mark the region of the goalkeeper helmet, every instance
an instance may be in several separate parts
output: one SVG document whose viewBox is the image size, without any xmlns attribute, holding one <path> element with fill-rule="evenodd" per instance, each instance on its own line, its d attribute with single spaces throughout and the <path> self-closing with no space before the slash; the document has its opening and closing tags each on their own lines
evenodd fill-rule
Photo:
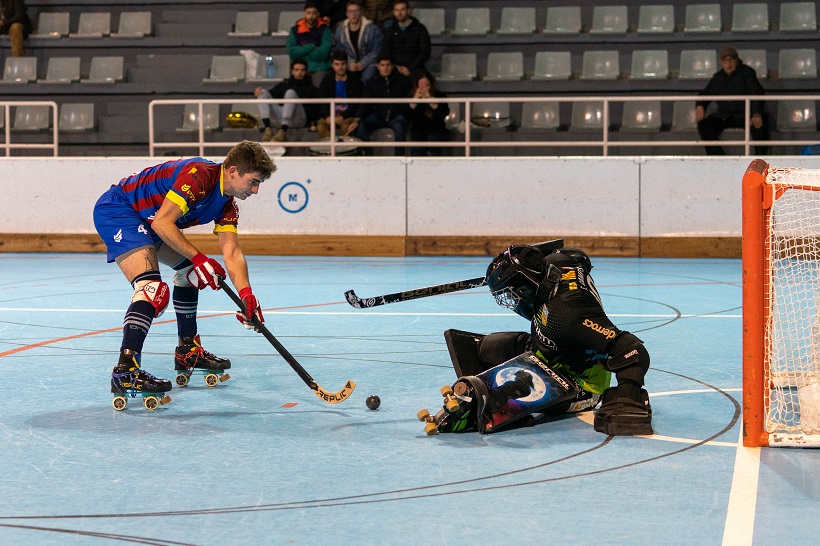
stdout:
<svg viewBox="0 0 820 546">
<path fill-rule="evenodd" d="M 522 245 L 513 245 L 496 257 L 489 266 L 486 275 L 488 287 L 499 305 L 512 310 L 527 320 L 532 320 L 536 303 L 538 291 L 546 271 L 544 256 L 537 250 L 530 246 Z"/>
</svg>

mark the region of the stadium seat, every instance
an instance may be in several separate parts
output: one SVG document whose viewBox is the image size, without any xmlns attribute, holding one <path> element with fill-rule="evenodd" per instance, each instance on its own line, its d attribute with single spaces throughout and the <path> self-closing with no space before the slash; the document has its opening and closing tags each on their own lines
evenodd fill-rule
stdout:
<svg viewBox="0 0 820 546">
<path fill-rule="evenodd" d="M 124 56 L 96 56 L 92 58 L 89 73 L 89 78 L 81 80 L 81 83 L 101 84 L 99 83 L 111 84 L 125 80 L 124 67 Z"/>
<path fill-rule="evenodd" d="M 536 12 L 534 7 L 503 7 L 501 13 L 501 22 L 497 32 L 499 34 L 532 34 L 535 30 Z"/>
<path fill-rule="evenodd" d="M 243 37 L 269 35 L 269 29 L 268 23 L 269 13 L 266 11 L 240 11 L 236 13 L 233 31 L 229 32 L 227 36 L 239 36 Z"/>
<path fill-rule="evenodd" d="M 743 63 L 755 69 L 758 79 L 766 79 L 768 75 L 767 56 L 767 51 L 763 49 L 748 49 L 746 50 L 738 50 L 738 54 Z"/>
<path fill-rule="evenodd" d="M 675 31 L 674 9 L 674 5 L 642 5 L 639 10 L 639 20 L 637 30 L 638 33 L 670 33 Z"/>
<path fill-rule="evenodd" d="M 41 131 L 49 129 L 51 125 L 51 110 L 50 106 L 30 105 L 25 106 L 16 106 L 14 120 L 11 130 L 20 131 Z"/>
<path fill-rule="evenodd" d="M 572 75 L 571 62 L 571 53 L 567 51 L 550 52 L 542 51 L 535 54 L 535 66 L 532 80 L 546 80 L 550 79 L 563 80 L 569 79 Z"/>
<path fill-rule="evenodd" d="M 437 79 L 443 81 L 471 81 L 475 79 L 477 75 L 477 59 L 475 53 L 443 53 L 441 60 L 441 72 Z"/>
<path fill-rule="evenodd" d="M 661 108 L 660 101 L 656 100 L 648 100 L 644 101 L 624 101 L 621 130 L 634 131 L 659 131 L 661 127 Z"/>
<path fill-rule="evenodd" d="M 709 79 L 718 71 L 717 56 L 715 50 L 681 50 L 679 76 L 680 79 Z"/>
<path fill-rule="evenodd" d="M 271 34 L 276 35 L 287 35 L 292 27 L 296 24 L 296 22 L 304 17 L 304 11 L 283 11 L 279 13 L 277 30 Z"/>
<path fill-rule="evenodd" d="M 35 81 L 37 78 L 37 57 L 10 57 L 6 56 L 3 77 L 0 83 L 26 83 Z"/>
<path fill-rule="evenodd" d="M 38 83 L 49 83 L 66 84 L 78 81 L 80 80 L 80 57 L 51 57 L 48 62 L 46 78 L 37 80 Z"/>
<path fill-rule="evenodd" d="M 817 78 L 818 75 L 816 61 L 816 54 L 814 49 L 781 49 L 779 53 L 778 70 L 780 79 L 796 79 Z"/>
<path fill-rule="evenodd" d="M 37 28 L 35 33 L 31 34 L 30 37 L 35 38 L 59 38 L 69 35 L 70 23 L 70 12 L 44 12 L 39 15 Z"/>
<path fill-rule="evenodd" d="M 671 130 L 673 132 L 685 132 L 696 131 L 697 125 L 695 115 L 696 101 L 675 101 L 673 105 L 673 112 Z"/>
<path fill-rule="evenodd" d="M 487 60 L 487 72 L 484 79 L 490 81 L 517 81 L 523 78 L 523 52 L 512 52 L 506 53 L 496 52 L 488 53 Z"/>
<path fill-rule="evenodd" d="M 93 131 L 96 126 L 94 111 L 94 103 L 65 103 L 60 106 L 58 128 L 62 132 L 86 132 Z"/>
<path fill-rule="evenodd" d="M 186 104 L 184 109 L 182 126 L 175 129 L 179 132 L 194 132 L 199 130 L 199 104 Z M 202 111 L 203 129 L 207 132 L 217 131 L 220 127 L 219 104 L 202 104 Z"/>
<path fill-rule="evenodd" d="M 613 50 L 607 51 L 584 51 L 580 79 L 611 80 L 618 79 L 620 72 L 618 51 Z"/>
<path fill-rule="evenodd" d="M 630 79 L 665 79 L 669 76 L 668 59 L 668 52 L 665 50 L 642 50 L 632 52 Z"/>
<path fill-rule="evenodd" d="M 268 82 L 279 81 L 290 77 L 290 58 L 287 54 L 271 55 L 274 66 L 274 78 L 266 78 L 266 66 L 264 57 L 257 63 L 256 76 L 255 78 L 248 81 L 264 81 Z"/>
<path fill-rule="evenodd" d="M 211 65 L 209 76 L 208 78 L 203 79 L 203 83 L 222 83 L 239 82 L 245 80 L 245 60 L 243 56 L 239 55 L 213 55 Z"/>
<path fill-rule="evenodd" d="M 4 129 L 5 127 L 5 108 L 4 106 L 0 106 L 0 129 Z"/>
<path fill-rule="evenodd" d="M 481 35 L 488 34 L 490 30 L 490 13 L 489 8 L 460 8 L 456 9 L 455 24 L 451 34 L 455 35 Z"/>
<path fill-rule="evenodd" d="M 514 121 L 510 114 L 510 106 L 509 102 L 481 102 L 479 103 L 473 103 L 471 109 L 471 125 L 480 128 L 487 128 L 491 129 L 504 128 L 514 124 Z"/>
<path fill-rule="evenodd" d="M 781 4 L 780 9 L 779 27 L 781 31 L 817 31 L 816 8 L 816 2 L 787 2 Z"/>
<path fill-rule="evenodd" d="M 522 106 L 522 112 L 521 127 L 527 129 L 558 129 L 560 125 L 559 102 L 525 102 Z"/>
<path fill-rule="evenodd" d="M 626 33 L 628 29 L 627 5 L 616 5 L 614 6 L 595 6 L 593 10 L 593 22 L 589 33 Z"/>
<path fill-rule="evenodd" d="M 427 28 L 428 32 L 431 36 L 438 36 L 444 34 L 445 30 L 445 12 L 444 8 L 417 8 L 413 10 L 412 15 Z"/>
<path fill-rule="evenodd" d="M 814 100 L 785 100 L 781 101 L 777 101 L 777 111 L 776 126 L 778 131 L 783 132 L 817 132 L 817 127 L 816 106 Z"/>
<path fill-rule="evenodd" d="M 152 35 L 152 14 L 149 10 L 142 12 L 124 12 L 120 14 L 118 32 L 110 34 L 112 38 L 141 38 Z"/>
<path fill-rule="evenodd" d="M 580 6 L 553 6 L 547 8 L 547 15 L 544 33 L 555 34 L 576 34 L 581 32 L 582 27 Z"/>
<path fill-rule="evenodd" d="M 111 32 L 111 12 L 82 12 L 79 17 L 78 29 L 76 33 L 70 33 L 69 38 L 101 38 L 105 36 L 109 36 Z"/>
<path fill-rule="evenodd" d="M 769 28 L 768 5 L 765 3 L 736 3 L 733 7 L 732 27 L 731 28 L 732 32 L 768 32 Z"/>
<path fill-rule="evenodd" d="M 686 6 L 684 28 L 684 32 L 721 32 L 722 26 L 720 8 L 720 4 L 691 4 Z"/>
<path fill-rule="evenodd" d="M 572 107 L 570 129 L 575 130 L 594 130 L 601 131 L 603 128 L 603 122 L 604 114 L 602 101 L 578 101 L 572 103 Z"/>
<path fill-rule="evenodd" d="M 370 134 L 370 141 L 375 142 L 395 142 L 395 135 L 392 129 L 386 127 L 384 128 L 377 129 Z M 395 147 L 373 147 L 373 156 L 395 156 Z"/>
</svg>

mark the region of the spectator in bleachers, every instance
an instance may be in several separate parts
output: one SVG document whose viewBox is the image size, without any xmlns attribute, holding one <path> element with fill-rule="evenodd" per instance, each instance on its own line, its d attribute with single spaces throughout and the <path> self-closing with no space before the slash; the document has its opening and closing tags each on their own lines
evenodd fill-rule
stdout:
<svg viewBox="0 0 820 546">
<path fill-rule="evenodd" d="M 389 55 L 397 70 L 404 76 L 409 76 L 412 71 L 425 68 L 425 63 L 429 60 L 431 52 L 431 42 L 429 33 L 426 27 L 412 16 L 412 11 L 407 0 L 398 0 L 393 3 L 393 20 L 385 23 L 384 49 Z"/>
<path fill-rule="evenodd" d="M 348 58 L 347 67 L 348 71 L 358 73 L 364 82 L 376 74 L 376 62 L 382 49 L 383 41 L 383 35 L 380 27 L 368 19 L 362 16 L 362 9 L 360 0 L 350 0 L 346 2 L 347 18 L 337 27 L 335 35 L 336 48 L 346 53 Z"/>
<path fill-rule="evenodd" d="M 445 120 L 449 114 L 449 105 L 445 102 L 437 103 L 409 103 L 410 133 L 410 140 L 416 141 L 443 142 L 450 140 L 450 133 L 445 124 Z M 419 99 L 446 98 L 445 94 L 435 89 L 435 81 L 432 75 L 425 71 L 416 71 L 411 76 L 412 87 L 410 97 Z M 414 156 L 440 156 L 444 154 L 445 148 L 435 147 L 413 147 L 410 153 Z"/>
<path fill-rule="evenodd" d="M 298 59 L 307 61 L 307 68 L 310 73 L 324 73 L 330 70 L 330 55 L 333 44 L 333 34 L 328 24 L 320 18 L 320 14 L 316 0 L 307 0 L 304 5 L 304 17 L 298 20 L 291 29 L 286 40 L 286 46 L 288 54 L 292 62 Z"/>
<path fill-rule="evenodd" d="M 405 141 L 406 137 L 408 121 L 406 115 L 408 108 L 407 103 L 376 103 L 372 104 L 361 104 L 358 111 L 359 125 L 356 136 L 363 141 L 369 141 L 372 133 L 381 128 L 389 128 L 393 131 L 395 142 Z M 410 90 L 410 80 L 396 70 L 389 56 L 381 54 L 377 66 L 378 73 L 372 78 L 365 82 L 365 97 L 382 99 L 387 98 L 397 98 L 408 99 Z M 396 148 L 396 155 L 404 155 L 404 148 Z"/>
<path fill-rule="evenodd" d="M 715 73 L 700 95 L 763 95 L 764 91 L 753 68 L 742 63 L 735 48 L 725 46 L 720 53 L 721 70 Z M 745 101 L 716 101 L 716 111 L 707 114 L 706 110 L 711 101 L 703 100 L 696 103 L 695 117 L 699 134 L 703 140 L 718 140 L 722 132 L 727 128 L 745 128 Z M 750 102 L 750 135 L 753 140 L 769 140 L 769 132 L 767 116 L 764 110 L 764 101 L 756 100 Z M 707 155 L 724 155 L 726 151 L 720 146 L 705 146 Z M 768 153 L 768 146 L 755 146 L 755 153 L 761 155 Z"/>
<path fill-rule="evenodd" d="M 363 13 L 365 17 L 377 24 L 381 27 L 392 15 L 391 0 L 363 0 Z"/>
<path fill-rule="evenodd" d="M 332 31 L 334 30 L 339 22 L 345 19 L 345 14 L 346 0 L 318 0 L 317 5 L 321 18 L 328 24 Z"/>
<path fill-rule="evenodd" d="M 364 94 L 364 87 L 359 73 L 353 73 L 348 70 L 347 56 L 345 52 L 337 50 L 332 53 L 332 72 L 324 76 L 319 88 L 321 98 L 361 98 Z M 335 108 L 336 136 L 348 136 L 357 129 L 358 125 L 357 111 L 360 105 L 347 103 L 336 103 Z M 329 106 L 323 106 L 323 117 L 317 121 L 317 131 L 320 138 L 329 138 L 331 134 L 330 123 Z"/>
<path fill-rule="evenodd" d="M 259 113 L 264 126 L 262 140 L 283 142 L 287 140 L 287 132 L 289 128 L 302 128 L 316 121 L 321 113 L 320 105 L 310 104 L 303 105 L 298 103 L 273 104 L 265 102 L 259 104 Z M 296 99 L 319 98 L 319 91 L 307 76 L 307 65 L 306 61 L 299 59 L 292 62 L 291 67 L 291 76 L 268 91 L 258 86 L 254 92 L 254 96 L 259 99 Z M 272 131 L 275 126 L 276 132 Z"/>
<path fill-rule="evenodd" d="M 0 34 L 5 34 L 9 35 L 11 44 L 11 55 L 14 57 L 20 57 L 24 55 L 24 41 L 29 35 L 33 29 L 32 23 L 27 14 L 26 7 L 24 0 L 0 0 Z"/>
</svg>

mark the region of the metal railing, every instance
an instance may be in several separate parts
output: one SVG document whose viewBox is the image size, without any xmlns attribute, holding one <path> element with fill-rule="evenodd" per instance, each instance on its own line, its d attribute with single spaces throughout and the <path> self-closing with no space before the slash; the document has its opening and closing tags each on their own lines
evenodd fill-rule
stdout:
<svg viewBox="0 0 820 546">
<path fill-rule="evenodd" d="M 5 156 L 9 157 L 12 149 L 52 149 L 53 156 L 57 157 L 59 140 L 58 133 L 58 107 L 56 102 L 52 101 L 0 101 L 0 106 L 3 110 L 4 130 L 4 142 L 0 145 L 5 151 Z M 24 142 L 13 143 L 11 136 L 17 132 L 12 130 L 11 106 L 17 107 L 24 106 L 46 106 L 50 107 L 51 119 L 51 125 L 52 143 L 22 143 Z"/>
<path fill-rule="evenodd" d="M 752 145 L 804 146 L 818 143 L 817 131 L 807 131 L 807 139 L 771 140 L 751 140 L 749 121 L 751 101 L 763 101 L 770 103 L 785 101 L 820 101 L 820 95 L 706 96 L 699 95 L 627 96 L 600 96 L 526 97 L 492 97 L 413 99 L 261 99 L 162 99 L 149 102 L 149 154 L 155 156 L 157 150 L 181 147 L 196 147 L 203 156 L 206 149 L 233 147 L 237 141 L 206 141 L 205 135 L 210 132 L 204 128 L 203 105 L 208 104 L 248 105 L 252 114 L 260 103 L 281 104 L 289 103 L 329 105 L 331 138 L 329 142 L 306 141 L 261 143 L 271 147 L 317 147 L 329 148 L 329 156 L 336 156 L 338 148 L 349 148 L 351 143 L 336 139 L 335 104 L 352 104 L 443 103 L 464 105 L 464 116 L 460 119 L 472 121 L 463 125 L 463 139 L 442 142 L 418 141 L 368 141 L 359 145 L 370 147 L 422 147 L 463 148 L 464 156 L 470 156 L 472 149 L 486 147 L 507 147 L 511 148 L 550 147 L 567 148 L 569 156 L 573 147 L 600 146 L 602 156 L 609 156 L 613 148 L 667 147 L 678 146 L 742 146 L 746 156 L 750 155 Z M 613 104 L 652 100 L 661 102 L 740 101 L 744 103 L 746 113 L 742 139 L 711 141 L 699 139 L 675 139 L 676 131 L 664 131 L 665 139 L 651 138 L 660 131 L 642 131 L 648 137 L 611 140 L 612 133 L 625 133 L 612 128 L 611 117 Z M 602 103 L 599 128 L 595 130 L 562 131 L 557 133 L 555 129 L 543 129 L 544 134 L 558 134 L 561 139 L 516 141 L 508 140 L 473 140 L 473 132 L 480 128 L 472 123 L 481 119 L 470 115 L 477 103 L 512 103 Z M 158 141 L 155 134 L 156 108 L 168 106 L 198 104 L 198 128 L 196 141 Z M 776 114 L 769 116 L 769 128 L 774 130 Z M 572 138 L 576 135 L 592 136 L 596 134 L 601 138 L 586 139 Z M 815 111 L 805 113 L 812 118 L 816 130 Z M 639 136 L 642 132 L 630 130 L 629 137 Z"/>
</svg>

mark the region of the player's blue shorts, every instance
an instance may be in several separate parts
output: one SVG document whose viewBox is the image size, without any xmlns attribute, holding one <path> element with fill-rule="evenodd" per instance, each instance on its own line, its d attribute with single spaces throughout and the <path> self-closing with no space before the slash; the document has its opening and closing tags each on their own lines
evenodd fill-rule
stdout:
<svg viewBox="0 0 820 546">
<path fill-rule="evenodd" d="M 107 247 L 107 262 L 113 262 L 119 256 L 134 249 L 145 246 L 155 246 L 162 241 L 150 228 L 145 221 L 141 219 L 123 195 L 117 186 L 113 186 L 99 198 L 95 206 L 93 216 L 95 226 L 98 233 Z"/>
</svg>

